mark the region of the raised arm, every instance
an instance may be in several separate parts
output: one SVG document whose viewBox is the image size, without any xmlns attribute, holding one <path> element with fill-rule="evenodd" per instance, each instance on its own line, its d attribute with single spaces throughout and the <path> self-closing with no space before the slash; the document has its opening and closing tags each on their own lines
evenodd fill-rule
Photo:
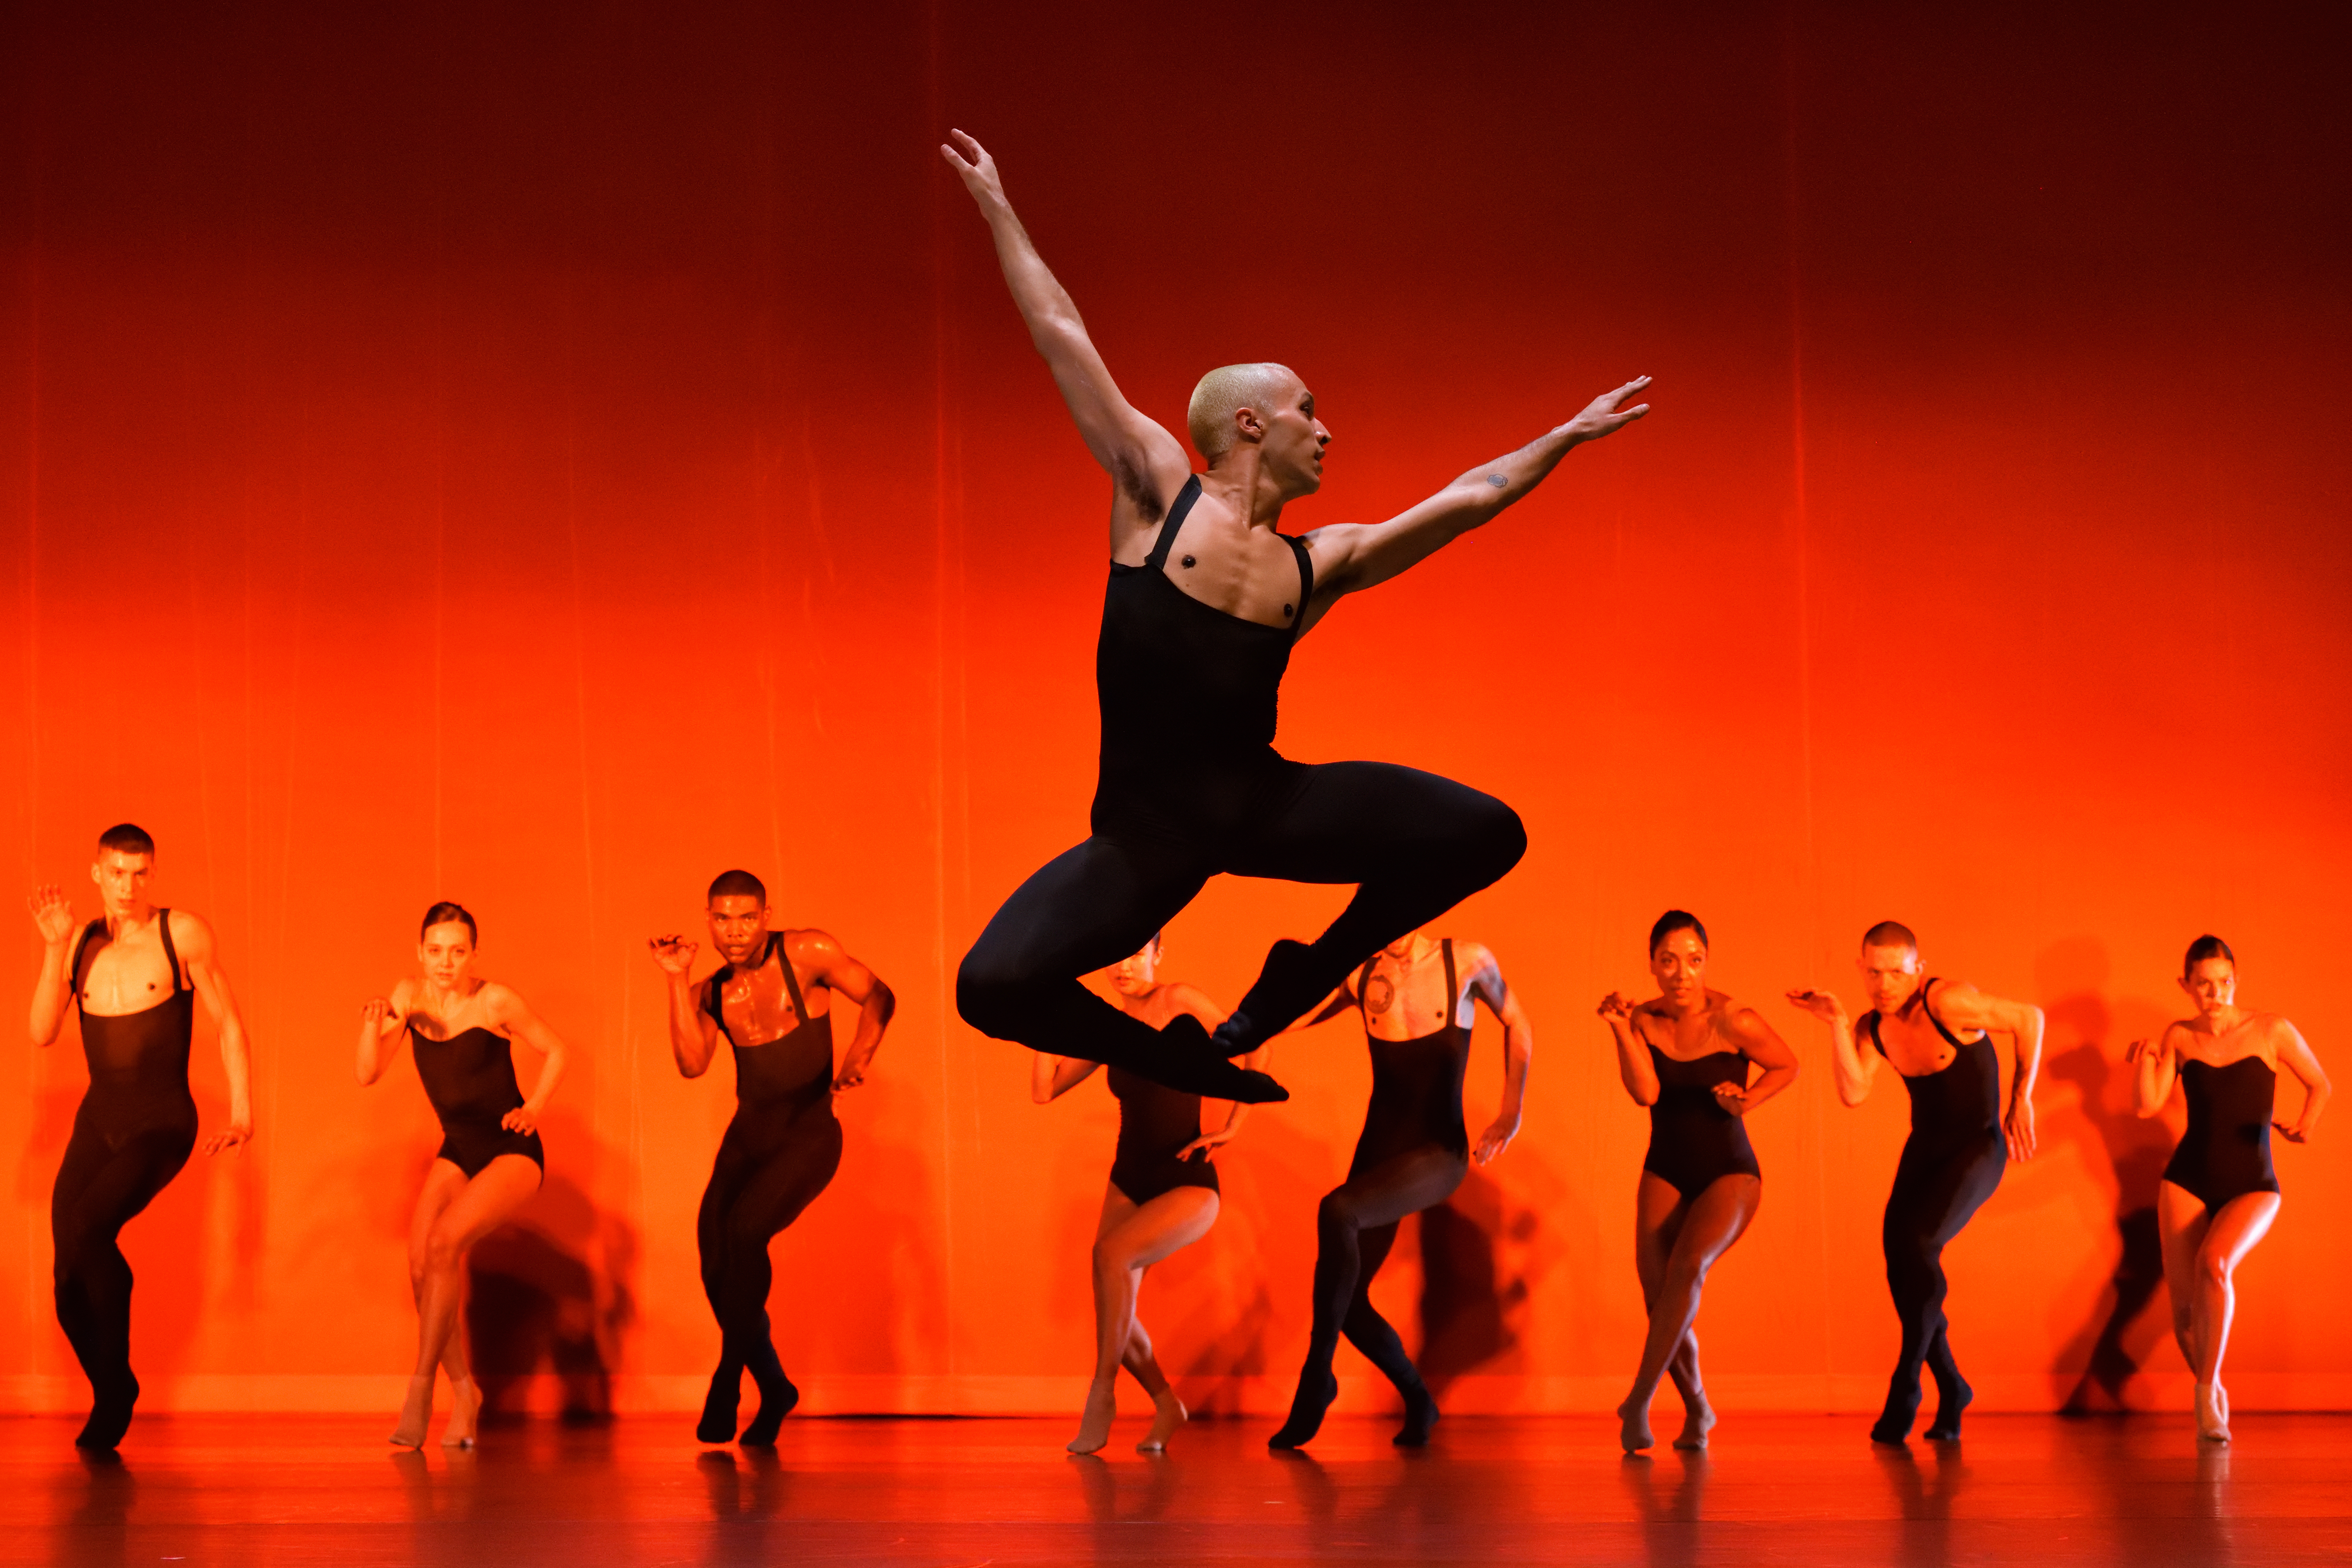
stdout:
<svg viewBox="0 0 2352 1568">
<path fill-rule="evenodd" d="M 493 1026 L 537 1049 L 543 1058 L 536 1084 L 521 1106 L 506 1113 L 501 1122 L 505 1129 L 527 1135 L 537 1131 L 539 1121 L 564 1072 L 567 1058 L 565 1044 L 529 1006 L 518 993 L 504 985 L 493 983 L 486 986 L 485 1009 Z"/>
<path fill-rule="evenodd" d="M 667 1024 L 674 1058 L 683 1078 L 697 1079 L 708 1070 L 714 1055 L 719 1034 L 716 1021 L 699 1005 L 698 989 L 689 978 L 698 944 L 677 934 L 649 938 L 648 946 L 655 961 L 664 973 L 667 986 Z"/>
<path fill-rule="evenodd" d="M 2282 1136 L 2297 1144 L 2306 1141 L 2332 1093 L 2332 1084 L 2315 1056 L 2293 1023 L 2280 1016 L 2273 1024 L 2275 1056 L 2305 1085 L 2305 1098 L 2302 1111 L 2292 1124 L 2277 1121 L 2273 1123 Z"/>
<path fill-rule="evenodd" d="M 370 1087 L 378 1081 L 398 1052 L 400 1041 L 406 1032 L 404 1021 L 408 1006 L 408 983 L 404 981 L 396 984 L 390 997 L 373 998 L 362 1005 L 354 1071 L 361 1087 Z"/>
<path fill-rule="evenodd" d="M 71 961 L 76 926 L 67 897 L 60 886 L 46 885 L 36 889 L 28 898 L 28 906 L 44 944 L 43 961 L 32 994 L 29 1020 L 30 1039 L 37 1047 L 47 1047 L 58 1038 L 72 994 L 73 977 L 67 973 Z"/>
<path fill-rule="evenodd" d="M 230 1105 L 227 1123 L 205 1142 L 207 1154 L 216 1154 L 243 1145 L 253 1132 L 248 1042 L 227 978 L 219 965 L 214 936 L 205 921 L 189 913 L 166 913 L 159 917 L 172 921 L 173 941 L 190 982 L 216 1028 L 219 1047 L 229 1092 Z"/>
<path fill-rule="evenodd" d="M 833 938 L 819 930 L 795 931 L 786 939 L 786 957 L 815 980 L 860 1007 L 859 1022 L 833 1083 L 835 1092 L 861 1085 L 895 1011 L 895 994 L 868 967 L 845 952 Z"/>
<path fill-rule="evenodd" d="M 1574 447 L 1606 437 L 1647 414 L 1647 403 L 1623 408 L 1624 400 L 1648 386 L 1651 378 L 1643 375 L 1594 399 L 1581 413 L 1517 450 L 1466 472 L 1432 496 L 1386 522 L 1328 526 L 1305 535 L 1316 572 L 1316 605 L 1326 609 L 1335 597 L 1368 588 L 1400 574 L 1463 534 L 1486 523 L 1537 487 Z"/>
<path fill-rule="evenodd" d="M 2172 1042 L 2179 1024 L 2170 1024 L 2155 1037 L 2134 1041 L 2126 1050 L 2126 1059 L 2134 1068 L 2134 1110 L 2137 1116 L 2145 1120 L 2159 1115 L 2172 1094 L 2179 1063 Z"/>
<path fill-rule="evenodd" d="M 1747 1058 L 1764 1070 L 1759 1078 L 1744 1086 L 1726 1084 L 1717 1086 L 1716 1094 L 1723 1108 L 1738 1115 L 1745 1115 L 1792 1084 L 1799 1071 L 1794 1053 L 1753 1007 L 1731 1006 L 1724 1020 L 1724 1030 Z"/>
<path fill-rule="evenodd" d="M 1597 1011 L 1612 1029 L 1622 1081 L 1630 1098 L 1639 1106 L 1655 1105 L 1661 1091 L 1654 1066 L 1634 1020 L 1636 1007 L 1624 1000 L 1619 993 L 1612 992 L 1601 1000 Z"/>
<path fill-rule="evenodd" d="M 1082 1058 L 1061 1057 L 1041 1051 L 1033 1051 L 1032 1093 L 1034 1103 L 1049 1104 L 1091 1076 L 1101 1064 Z"/>
<path fill-rule="evenodd" d="M 1492 953 L 1481 948 L 1473 950 L 1469 990 L 1473 998 L 1487 1006 L 1504 1027 L 1504 1088 L 1496 1117 L 1474 1144 L 1473 1156 L 1480 1165 L 1490 1163 L 1508 1147 L 1520 1129 L 1532 1056 L 1532 1028 L 1515 992 L 1507 985 Z"/>
<path fill-rule="evenodd" d="M 2032 1096 L 2038 1077 L 2045 1024 L 2044 1014 L 2038 1006 L 1985 994 L 1965 982 L 1940 987 L 1926 1003 L 1954 1029 L 1978 1029 L 2010 1034 L 2014 1041 L 2015 1066 L 2009 1110 L 2003 1123 L 2011 1159 L 2029 1161 L 2037 1150 L 2037 1138 Z"/>
<path fill-rule="evenodd" d="M 1832 1053 L 1832 1071 L 1841 1102 L 1849 1108 L 1861 1106 L 1872 1089 L 1881 1059 L 1876 1051 L 1863 1051 L 1841 1000 L 1832 993 L 1809 989 L 1788 992 L 1787 1000 L 1822 1022 L 1829 1031 Z"/>
<path fill-rule="evenodd" d="M 1071 298 L 1052 274 L 1007 201 L 992 158 L 969 135 L 954 130 L 940 153 L 961 178 L 989 225 L 1006 282 L 1040 354 L 1045 358 L 1089 450 L 1143 521 L 1155 523 L 1191 472 L 1187 453 L 1171 434 L 1129 405 L 1097 352 Z"/>
</svg>

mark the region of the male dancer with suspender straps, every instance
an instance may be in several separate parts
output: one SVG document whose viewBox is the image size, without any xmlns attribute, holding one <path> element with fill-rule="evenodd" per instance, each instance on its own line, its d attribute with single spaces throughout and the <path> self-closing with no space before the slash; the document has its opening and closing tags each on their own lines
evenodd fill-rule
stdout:
<svg viewBox="0 0 2352 1568">
<path fill-rule="evenodd" d="M 1342 597 L 1393 577 L 1529 493 L 1576 445 L 1608 435 L 1647 412 L 1647 405 L 1622 407 L 1646 376 L 1601 395 L 1578 416 L 1383 523 L 1332 525 L 1298 537 L 1276 531 L 1284 505 L 1317 490 L 1328 435 L 1301 379 L 1277 363 L 1234 365 L 1209 372 L 1192 393 L 1187 426 L 1210 470 L 1195 476 L 1181 445 L 1125 401 L 1078 315 L 1005 200 L 992 158 L 960 131 L 942 151 L 987 219 L 1010 290 L 1092 454 L 1111 477 L 1110 573 L 1097 659 L 1103 741 L 1090 837 L 1033 875 L 999 910 L 963 962 L 957 983 L 960 1013 L 981 1031 L 1055 1055 L 1101 1061 L 1181 1090 L 1245 1102 L 1285 1098 L 1277 1084 L 1227 1059 L 1251 1052 L 1332 993 L 1369 955 L 1500 878 L 1520 858 L 1527 840 L 1517 815 L 1494 797 L 1421 771 L 1370 762 L 1300 765 L 1274 752 L 1277 689 L 1294 643 Z M 1089 993 L 1078 978 L 1135 952 L 1217 873 L 1359 886 L 1354 900 L 1316 942 L 1276 942 L 1257 981 L 1212 1038 L 1189 1014 L 1156 1030 Z"/>
<path fill-rule="evenodd" d="M 119 1233 L 176 1176 L 196 1144 L 198 1118 L 187 1077 L 196 998 L 215 1023 L 230 1095 L 229 1121 L 205 1143 L 212 1155 L 239 1146 L 252 1134 L 247 1043 L 208 924 L 189 911 L 156 908 L 147 900 L 155 846 L 143 829 L 123 823 L 102 834 L 90 876 L 100 889 L 103 915 L 77 932 L 68 900 L 59 886 L 39 887 L 28 900 L 46 950 L 29 1011 L 32 1043 L 45 1048 L 58 1038 L 68 1003 L 79 1002 L 89 1082 L 58 1174 L 52 1198 L 55 1295 L 58 1318 L 93 1387 L 93 1409 L 76 1444 L 92 1450 L 113 1450 L 126 1434 L 140 1387 L 129 1363 L 132 1272 L 118 1244 Z"/>
<path fill-rule="evenodd" d="M 698 985 L 688 979 L 698 944 L 675 934 L 652 939 L 648 945 L 668 981 L 670 1037 L 679 1071 L 691 1079 L 707 1071 L 722 1034 L 732 1047 L 739 1105 L 719 1146 L 697 1222 L 704 1288 L 722 1331 L 722 1351 L 697 1430 L 699 1440 L 720 1445 L 733 1438 L 741 1377 L 748 1370 L 761 1394 L 760 1410 L 738 1439 L 751 1447 L 773 1445 L 782 1420 L 800 1399 L 773 1347 L 766 1306 L 772 1279 L 769 1246 L 828 1185 L 838 1167 L 844 1135 L 831 1106 L 834 1094 L 861 1085 L 896 1007 L 893 994 L 880 979 L 821 930 L 772 928 L 763 884 L 748 871 L 730 870 L 708 889 L 708 924 L 722 965 Z M 835 1070 L 830 1012 L 836 993 L 860 1007 L 858 1028 Z"/>
</svg>

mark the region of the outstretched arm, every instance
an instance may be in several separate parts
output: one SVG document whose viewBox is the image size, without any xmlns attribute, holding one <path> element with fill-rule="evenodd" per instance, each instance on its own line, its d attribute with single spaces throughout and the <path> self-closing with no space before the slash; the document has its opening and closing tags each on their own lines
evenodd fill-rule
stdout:
<svg viewBox="0 0 2352 1568">
<path fill-rule="evenodd" d="M 1876 1052 L 1863 1052 L 1841 1000 L 1833 993 L 1809 989 L 1788 992 L 1786 999 L 1826 1025 L 1831 1037 L 1833 1075 L 1841 1102 L 1850 1108 L 1860 1106 L 1869 1094 L 1881 1059 Z"/>
<path fill-rule="evenodd" d="M 1306 534 L 1316 573 L 1316 601 L 1325 607 L 1339 595 L 1363 590 L 1399 574 L 1465 533 L 1486 523 L 1538 485 L 1575 446 L 1604 437 L 1647 414 L 1647 403 L 1624 407 L 1625 400 L 1648 386 L 1651 378 L 1643 375 L 1594 399 L 1581 413 L 1522 447 L 1462 475 L 1441 490 L 1396 517 L 1378 524 L 1337 524 Z"/>
<path fill-rule="evenodd" d="M 1798 1074 L 1798 1063 L 1793 1052 L 1752 1007 L 1734 1007 L 1725 1020 L 1725 1029 L 1747 1058 L 1764 1069 L 1760 1077 L 1745 1085 L 1717 1085 L 1715 1093 L 1725 1110 L 1743 1116 L 1790 1085 Z"/>
<path fill-rule="evenodd" d="M 797 963 L 814 979 L 860 1007 L 859 1022 L 833 1083 L 836 1092 L 861 1085 L 895 1011 L 895 994 L 868 967 L 845 952 L 833 938 L 819 930 L 795 931 L 786 942 L 786 960 Z"/>
<path fill-rule="evenodd" d="M 2297 1144 L 2306 1141 L 2332 1093 L 2332 1083 L 2305 1040 L 2292 1023 L 2281 1016 L 2273 1021 L 2275 1055 L 2305 1087 L 2305 1100 L 2302 1111 L 2292 1124 L 2277 1121 L 2273 1124 L 2282 1136 Z"/>
<path fill-rule="evenodd" d="M 2014 1041 L 2015 1066 L 2010 1108 L 2003 1122 L 2011 1159 L 2030 1160 L 2036 1151 L 2037 1138 L 2032 1097 L 2039 1071 L 2045 1021 L 2043 1012 L 2037 1006 L 1984 994 L 1964 983 L 1940 988 L 1927 1003 L 1950 1026 L 1958 1029 L 1979 1029 L 2011 1034 Z"/>
<path fill-rule="evenodd" d="M 1045 359 L 1089 451 L 1134 504 L 1142 521 L 1155 521 L 1191 472 L 1185 450 L 1166 430 L 1134 409 L 1124 397 L 1089 337 L 1074 302 L 1052 274 L 1006 199 L 993 159 L 969 134 L 952 131 L 953 145 L 941 145 L 942 156 L 963 182 L 990 226 L 1005 280 L 1038 352 Z"/>
<path fill-rule="evenodd" d="M 175 944 L 191 983 L 217 1029 L 219 1047 L 229 1090 L 230 1105 L 227 1124 L 205 1142 L 207 1154 L 216 1154 L 247 1143 L 253 1132 L 251 1103 L 248 1041 L 226 976 L 218 963 L 213 932 L 200 918 L 184 913 L 162 916 L 173 921 Z"/>
<path fill-rule="evenodd" d="M 46 1047 L 57 1040 L 72 993 L 73 977 L 68 974 L 76 928 L 68 900 L 62 889 L 53 884 L 37 888 L 28 898 L 28 905 L 44 942 L 44 957 L 32 994 L 29 1022 L 30 1039 L 36 1047 Z"/>
<path fill-rule="evenodd" d="M 677 934 L 649 938 L 648 948 L 667 981 L 667 1025 L 674 1058 L 683 1078 L 697 1079 L 708 1069 L 716 1049 L 718 1025 L 699 1005 L 698 989 L 689 977 L 698 944 Z"/>
<path fill-rule="evenodd" d="M 1533 1047 L 1532 1029 L 1517 995 L 1507 984 L 1492 953 L 1478 950 L 1469 983 L 1471 994 L 1488 1007 L 1504 1027 L 1505 1079 L 1502 1099 L 1496 1119 L 1474 1144 L 1473 1156 L 1481 1166 L 1492 1163 L 1507 1149 L 1520 1129 Z"/>
<path fill-rule="evenodd" d="M 522 1106 L 506 1113 L 501 1123 L 506 1129 L 527 1135 L 536 1131 L 539 1121 L 565 1069 L 567 1056 L 565 1044 L 529 1006 L 519 994 L 504 984 L 493 984 L 485 999 L 490 1021 L 514 1039 L 524 1041 L 542 1055 L 543 1060 L 537 1082 Z"/>
</svg>

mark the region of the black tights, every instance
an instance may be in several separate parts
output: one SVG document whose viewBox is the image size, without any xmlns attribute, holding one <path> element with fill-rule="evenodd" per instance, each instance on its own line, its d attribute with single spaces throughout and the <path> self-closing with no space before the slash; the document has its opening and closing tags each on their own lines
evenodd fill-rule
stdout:
<svg viewBox="0 0 2352 1568">
<path fill-rule="evenodd" d="M 1901 1352 L 1882 1415 L 1872 1435 L 1880 1441 L 1899 1442 L 1908 1435 L 1923 1396 L 1920 1379 L 1923 1363 L 1933 1375 L 1938 1389 L 1939 1413 L 1928 1434 L 1932 1437 L 1957 1437 L 1962 1411 L 1972 1396 L 1951 1352 L 1944 1310 L 1948 1284 L 1940 1260 L 1943 1250 L 1996 1190 L 2005 1167 L 2005 1147 L 1997 1131 L 1979 1142 L 1939 1158 L 1923 1157 L 1906 1144 L 1885 1214 L 1882 1234 L 1889 1287 L 1902 1329 Z"/>
<path fill-rule="evenodd" d="M 740 1107 L 721 1144 L 698 1214 L 697 1229 L 704 1289 L 722 1331 L 722 1352 L 697 1434 L 705 1442 L 725 1442 L 735 1436 L 734 1420 L 741 1374 L 750 1370 L 762 1395 L 760 1413 L 741 1435 L 745 1443 L 772 1443 L 782 1419 L 799 1399 L 773 1349 L 767 1304 L 773 1277 L 768 1245 L 824 1190 L 839 1168 L 843 1133 L 827 1103 L 775 1127 L 752 1106 Z"/>
<path fill-rule="evenodd" d="M 185 1120 L 111 1137 L 100 1131 L 86 1111 L 79 1115 L 52 1192 L 55 1299 L 58 1319 L 93 1387 L 93 1411 L 78 1444 L 93 1448 L 114 1448 L 127 1429 L 139 1388 L 129 1363 L 132 1271 L 117 1241 L 122 1226 L 145 1208 L 183 1167 L 193 1151 L 195 1138 L 194 1107 L 189 1105 Z"/>
<path fill-rule="evenodd" d="M 1408 1422 L 1398 1441 L 1413 1445 L 1424 1439 L 1435 1409 L 1394 1328 L 1370 1305 L 1368 1289 L 1393 1244 L 1402 1218 L 1445 1201 L 1465 1179 L 1468 1163 L 1462 1153 L 1433 1143 L 1393 1156 L 1355 1175 L 1324 1197 L 1319 1206 L 1310 1342 L 1289 1418 L 1270 1441 L 1276 1447 L 1299 1447 L 1314 1436 L 1338 1388 L 1331 1363 L 1343 1333 L 1405 1396 Z"/>
<path fill-rule="evenodd" d="M 1527 837 L 1517 814 L 1497 799 L 1433 774 L 1391 764 L 1356 762 L 1297 767 L 1295 783 L 1235 832 L 1185 840 L 1102 831 L 1048 863 L 1014 891 L 988 924 L 961 966 L 957 993 L 960 1014 L 982 1032 L 1050 1053 L 1114 1065 L 1177 1089 L 1233 1098 L 1239 1072 L 1223 1058 L 1252 1050 L 1331 993 L 1367 956 L 1499 879 L 1523 856 Z M 1313 945 L 1279 942 L 1212 1052 L 1196 1038 L 1190 1049 L 1092 994 L 1078 979 L 1137 952 L 1219 872 L 1307 883 L 1360 885 L 1349 905 Z"/>
</svg>

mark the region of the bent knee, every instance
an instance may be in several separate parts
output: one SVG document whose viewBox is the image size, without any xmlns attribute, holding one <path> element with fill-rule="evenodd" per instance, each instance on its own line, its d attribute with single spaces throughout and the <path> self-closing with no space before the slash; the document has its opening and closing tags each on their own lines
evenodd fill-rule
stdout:
<svg viewBox="0 0 2352 1568">
<path fill-rule="evenodd" d="M 1019 967 L 977 947 L 966 955 L 958 971 L 956 992 L 957 1011 L 967 1024 L 995 1038 L 1015 1038 L 1036 980 Z"/>
<path fill-rule="evenodd" d="M 1335 1192 L 1326 1195 L 1318 1206 L 1318 1229 L 1326 1232 L 1337 1230 L 1354 1231 L 1363 1227 L 1362 1215 L 1352 1199 L 1342 1192 Z"/>
<path fill-rule="evenodd" d="M 2197 1279 L 2200 1283 L 2227 1288 L 2231 1284 L 2234 1266 L 2232 1261 L 2225 1256 L 2214 1254 L 2199 1257 L 2194 1266 Z"/>
</svg>

